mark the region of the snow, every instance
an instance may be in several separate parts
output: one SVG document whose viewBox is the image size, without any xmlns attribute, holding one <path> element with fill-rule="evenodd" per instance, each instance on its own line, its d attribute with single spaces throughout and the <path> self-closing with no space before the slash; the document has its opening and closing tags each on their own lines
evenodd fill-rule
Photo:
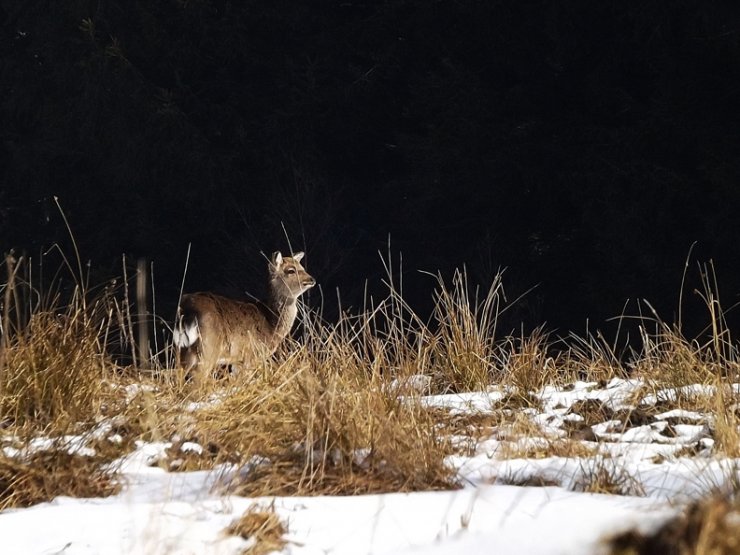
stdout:
<svg viewBox="0 0 740 555">
<path fill-rule="evenodd" d="M 673 409 L 656 415 L 650 424 L 629 426 L 617 419 L 591 426 L 598 442 L 582 441 L 598 453 L 591 457 L 500 458 L 506 435 L 494 433 L 477 441 L 471 454 L 449 456 L 448 463 L 457 471 L 464 488 L 453 491 L 378 494 L 347 497 L 287 497 L 250 499 L 215 492 L 214 483 L 228 478 L 233 469 L 223 466 L 210 471 L 170 473 L 159 466 L 172 442 L 137 442 L 135 451 L 114 464 L 125 483 L 119 495 L 97 499 L 60 498 L 28 508 L 0 512 L 0 532 L 3 553 L 84 555 L 101 554 L 238 554 L 251 544 L 247 540 L 226 534 L 223 530 L 254 503 L 273 508 L 288 527 L 284 552 L 296 555 L 355 554 L 434 554 L 439 555 L 489 553 L 589 554 L 608 553 L 608 540 L 630 530 L 648 534 L 681 512 L 683 504 L 737 478 L 737 461 L 712 455 L 712 441 L 705 426 L 708 414 Z M 539 394 L 543 407 L 526 410 L 542 431 L 542 437 L 523 438 L 536 444 L 563 437 L 563 423 L 583 423 L 583 417 L 569 410 L 577 400 L 595 399 L 616 410 L 624 407 L 642 385 L 638 380 L 613 380 L 602 388 L 591 382 L 578 382 L 569 388 L 545 387 Z M 424 397 L 424 403 L 459 413 L 488 411 L 507 391 L 493 388 L 486 392 Z M 604 468 L 623 478 L 632 495 L 608 495 L 578 491 L 589 474 Z M 25 450 L 52 448 L 49 438 L 37 438 Z M 64 444 L 84 455 L 83 443 L 70 436 Z M 182 442 L 180 451 L 198 453 L 203 449 L 196 443 Z M 695 446 L 696 456 L 676 456 L 686 446 Z M 538 478 L 553 486 L 519 485 Z M 652 394 L 657 399 L 674 395 L 674 390 Z M 671 419 L 681 421 L 666 435 Z M 697 387 L 687 389 L 693 394 L 702 393 Z"/>
<path fill-rule="evenodd" d="M 646 498 L 613 498 L 603 495 L 579 494 L 559 488 L 524 488 L 500 485 L 482 485 L 449 492 L 429 492 L 343 497 L 281 498 L 275 500 L 275 511 L 289 523 L 287 552 L 307 554 L 344 553 L 459 553 L 462 548 L 471 553 L 595 553 L 606 536 L 635 528 L 649 530 L 676 512 Z M 133 480 L 122 494 L 106 499 L 84 500 L 61 498 L 31 508 L 5 512 L 0 518 L 5 553 L 119 554 L 124 553 L 238 553 L 247 546 L 246 541 L 223 534 L 222 530 L 254 501 L 236 497 L 219 497 L 209 493 L 213 478 L 206 472 L 169 474 L 157 468 L 145 467 L 138 474 L 129 464 L 127 473 Z M 147 459 L 135 454 L 134 461 Z M 261 499 L 266 506 L 274 500 Z M 43 534 L 33 532 L 42 526 Z"/>
<path fill-rule="evenodd" d="M 489 411 L 494 403 L 503 398 L 505 392 L 501 391 L 461 393 L 443 395 L 431 395 L 424 398 L 424 403 L 428 406 L 433 406 L 450 409 L 453 414 L 463 414 L 473 412 L 484 412 Z"/>
</svg>

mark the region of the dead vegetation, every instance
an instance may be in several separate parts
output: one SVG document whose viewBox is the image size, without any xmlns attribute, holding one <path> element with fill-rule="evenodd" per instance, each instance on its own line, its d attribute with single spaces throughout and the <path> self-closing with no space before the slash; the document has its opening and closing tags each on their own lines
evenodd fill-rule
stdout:
<svg viewBox="0 0 740 555">
<path fill-rule="evenodd" d="M 47 300 L 37 298 L 29 284 L 20 281 L 17 274 L 24 266 L 14 266 L 10 259 L 7 263 L 14 277 L 5 287 L 5 303 L 2 325 L 2 365 L 0 369 L 0 417 L 5 426 L 32 426 L 52 431 L 62 431 L 71 425 L 92 421 L 107 398 L 105 379 L 116 369 L 107 352 L 105 342 L 111 323 L 105 294 L 97 298 L 89 298 L 77 287 L 66 305 L 61 305 L 58 294 Z"/>
<path fill-rule="evenodd" d="M 359 358 L 345 356 L 333 334 L 328 334 L 322 349 L 309 353 L 302 347 L 285 363 L 240 385 L 231 395 L 216 406 L 198 412 L 196 426 L 202 436 L 226 453 L 239 454 L 241 464 L 248 464 L 255 459 L 265 461 L 238 480 L 229 480 L 228 490 L 247 495 L 283 495 L 348 494 L 384 491 L 409 491 L 421 489 L 446 489 L 455 486 L 453 474 L 444 463 L 444 456 L 450 451 L 449 440 L 438 432 L 436 422 L 417 398 L 401 398 L 387 392 L 378 376 L 367 376 Z M 317 361 L 316 352 L 323 353 Z"/>
<path fill-rule="evenodd" d="M 596 445 L 583 443 L 582 441 L 560 438 L 536 437 L 526 437 L 519 441 L 502 443 L 500 451 L 496 454 L 499 459 L 540 459 L 554 457 L 559 457 L 575 459 L 593 457 L 599 452 Z"/>
<path fill-rule="evenodd" d="M 139 441 L 168 441 L 164 457 L 156 463 L 168 471 L 219 469 L 221 490 L 249 496 L 349 494 L 457 488 L 459 480 L 446 460 L 450 454 L 475 454 L 479 444 L 490 439 L 499 442 L 496 458 L 563 458 L 583 460 L 581 478 L 573 487 L 580 491 L 640 495 L 639 486 L 622 470 L 602 456 L 593 426 L 613 421 L 612 434 L 655 423 L 657 415 L 675 408 L 705 413 L 715 453 L 739 457 L 738 394 L 728 381 L 737 374 L 736 352 L 717 308 L 711 311 L 713 335 L 704 343 L 683 338 L 679 330 L 657 321 L 655 332 L 642 335 L 642 349 L 626 359 L 601 337 L 560 339 L 556 348 L 542 329 L 527 336 L 497 338 L 498 315 L 505 309 L 500 276 L 483 292 L 469 286 L 465 272 L 457 272 L 449 285 L 437 275 L 436 307 L 430 322 L 422 321 L 407 304 L 389 276 L 389 296 L 379 302 L 368 301 L 367 310 L 327 324 L 317 313 L 304 313 L 302 342 L 287 341 L 275 357 L 243 374 L 191 385 L 153 360 L 138 362 L 149 370 L 144 376 L 136 366 L 121 368 L 110 355 L 112 345 L 133 341 L 128 299 L 110 286 L 93 295 L 80 285 L 73 288 L 65 304 L 61 294 L 40 294 L 23 275 L 25 262 L 8 259 L 2 294 L 0 361 L 0 416 L 6 437 L 20 438 L 77 436 L 103 429 L 85 443 L 94 456 L 68 455 L 59 450 L 30 453 L 24 458 L 2 451 L 0 506 L 19 506 L 63 495 L 100 495 L 117 491 L 111 463 L 131 452 Z M 556 434 L 534 421 L 547 409 L 543 390 L 566 391 L 585 381 L 587 392 L 627 378 L 641 382 L 619 406 L 589 397 L 558 408 L 564 416 Z M 427 405 L 423 394 L 496 390 L 489 407 L 453 411 Z M 82 472 L 94 477 L 90 490 L 64 487 Z M 669 437 L 683 421 L 676 416 L 662 430 Z M 698 448 L 676 451 L 690 456 Z"/>
<path fill-rule="evenodd" d="M 70 453 L 61 445 L 54 448 L 14 457 L 0 453 L 0 510 L 16 507 L 27 507 L 61 495 L 75 497 L 104 497 L 118 493 L 120 486 L 115 477 L 113 470 L 106 468 L 107 460 L 95 455 L 90 456 Z"/>
<path fill-rule="evenodd" d="M 283 537 L 288 531 L 287 527 L 279 518 L 272 505 L 266 508 L 254 504 L 245 511 L 240 518 L 232 522 L 225 531 L 227 534 L 239 536 L 250 542 L 248 547 L 241 552 L 245 555 L 266 555 L 270 553 L 281 551 L 288 543 Z"/>
<path fill-rule="evenodd" d="M 575 480 L 572 486 L 574 491 L 602 494 L 630 496 L 644 496 L 645 492 L 637 478 L 633 475 L 616 460 L 602 456 L 598 456 L 581 463 L 580 473 Z"/>
<path fill-rule="evenodd" d="M 740 509 L 737 498 L 734 494 L 716 492 L 704 498 L 688 505 L 679 516 L 670 520 L 654 533 L 646 535 L 633 530 L 606 541 L 608 548 L 613 555 L 646 555 L 656 553 L 669 553 L 679 555 L 735 555 L 740 552 Z"/>
<path fill-rule="evenodd" d="M 549 346 L 546 334 L 538 329 L 529 337 L 510 337 L 506 339 L 499 356 L 503 359 L 503 366 L 505 370 L 502 377 L 505 384 L 512 386 L 522 399 L 526 400 L 530 399 L 531 394 L 540 391 L 546 384 L 565 383 L 555 364 L 554 358 L 548 355 Z"/>
<path fill-rule="evenodd" d="M 496 477 L 496 483 L 521 487 L 557 487 L 561 485 L 561 481 L 548 478 L 535 474 L 525 475 L 515 474 L 513 475 Z"/>
</svg>

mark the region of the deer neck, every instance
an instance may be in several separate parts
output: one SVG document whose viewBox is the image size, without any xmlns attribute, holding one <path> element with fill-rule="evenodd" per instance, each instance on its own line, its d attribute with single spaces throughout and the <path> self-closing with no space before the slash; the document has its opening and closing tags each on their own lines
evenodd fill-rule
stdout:
<svg viewBox="0 0 740 555">
<path fill-rule="evenodd" d="M 297 302 L 296 298 L 282 295 L 272 292 L 269 301 L 269 307 L 272 314 L 272 329 L 273 345 L 276 347 L 289 334 L 297 316 Z"/>
</svg>

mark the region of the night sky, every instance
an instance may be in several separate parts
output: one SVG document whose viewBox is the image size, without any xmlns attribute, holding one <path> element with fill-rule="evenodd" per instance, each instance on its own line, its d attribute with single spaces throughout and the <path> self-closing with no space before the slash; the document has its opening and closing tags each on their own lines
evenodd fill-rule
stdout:
<svg viewBox="0 0 740 555">
<path fill-rule="evenodd" d="M 465 264 L 471 283 L 487 286 L 498 268 L 505 268 L 504 285 L 510 301 L 534 288 L 505 315 L 502 332 L 541 325 L 558 334 L 614 329 L 609 317 L 639 312 L 635 300 L 647 298 L 669 324 L 675 320 L 684 265 L 692 244 L 684 302 L 687 333 L 699 332 L 708 320 L 693 289 L 699 287 L 698 264 L 713 261 L 726 309 L 740 298 L 740 3 L 695 1 L 471 1 L 389 0 L 384 2 L 148 0 L 19 0 L 3 2 L 0 11 L 0 251 L 37 256 L 55 242 L 72 256 L 71 241 L 52 197 L 58 196 L 95 284 L 121 273 L 122 256 L 153 260 L 158 309 L 173 315 L 188 247 L 192 243 L 185 290 L 212 290 L 236 296 L 263 293 L 267 255 L 275 250 L 306 250 L 306 267 L 320 282 L 326 316 L 335 315 L 337 287 L 345 307 L 361 307 L 367 279 L 370 292 L 382 297 L 384 270 L 378 251 L 403 256 L 404 296 L 421 315 L 429 312 L 435 280 L 418 269 L 446 276 Z M 313 290 L 306 302 L 319 307 L 321 292 Z M 60 264 L 51 252 L 46 267 Z"/>
</svg>

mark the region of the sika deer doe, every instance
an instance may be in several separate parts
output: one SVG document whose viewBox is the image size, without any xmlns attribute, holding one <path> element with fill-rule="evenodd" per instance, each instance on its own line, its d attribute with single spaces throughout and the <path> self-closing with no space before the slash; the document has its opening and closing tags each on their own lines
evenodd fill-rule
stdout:
<svg viewBox="0 0 740 555">
<path fill-rule="evenodd" d="M 184 295 L 180 307 L 180 314 L 173 333 L 174 344 L 180 349 L 180 363 L 186 374 L 201 379 L 221 367 L 249 368 L 270 357 L 290 332 L 297 315 L 297 298 L 316 283 L 300 263 L 304 255 L 303 251 L 284 258 L 280 252 L 275 252 L 268 265 L 269 275 L 269 297 L 266 303 L 243 302 L 206 292 Z"/>
</svg>

